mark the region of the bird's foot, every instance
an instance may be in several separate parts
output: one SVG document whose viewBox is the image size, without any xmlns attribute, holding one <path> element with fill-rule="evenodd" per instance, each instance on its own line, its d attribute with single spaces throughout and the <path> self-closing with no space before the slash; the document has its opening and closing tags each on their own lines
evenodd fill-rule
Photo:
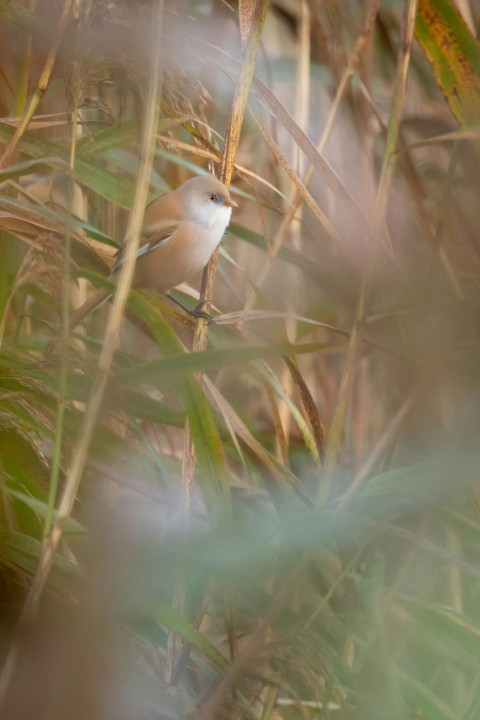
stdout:
<svg viewBox="0 0 480 720">
<path fill-rule="evenodd" d="M 168 296 L 174 303 L 180 307 L 186 312 L 193 317 L 197 319 L 202 318 L 208 322 L 212 322 L 216 319 L 202 308 L 209 303 L 204 302 L 200 302 L 194 309 L 190 309 L 185 306 L 178 300 L 169 294 Z"/>
<path fill-rule="evenodd" d="M 196 318 L 196 319 L 201 318 L 205 319 L 209 323 L 214 321 L 214 317 L 204 310 L 202 308 L 208 303 L 204 302 L 200 302 L 196 307 L 196 308 L 192 310 L 188 310 L 189 314 Z"/>
</svg>

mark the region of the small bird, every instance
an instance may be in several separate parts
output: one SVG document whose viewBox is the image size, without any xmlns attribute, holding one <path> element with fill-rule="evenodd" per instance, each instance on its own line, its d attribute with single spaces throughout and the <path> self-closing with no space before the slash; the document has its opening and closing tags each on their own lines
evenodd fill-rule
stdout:
<svg viewBox="0 0 480 720">
<path fill-rule="evenodd" d="M 232 207 L 237 207 L 225 185 L 212 175 L 193 177 L 174 190 L 157 198 L 146 208 L 132 284 L 133 288 L 153 289 L 163 293 L 190 279 L 205 267 L 214 250 L 220 242 L 229 223 Z M 105 288 L 99 288 L 89 299 L 72 314 L 69 325 L 71 331 L 91 312 L 112 294 Z M 116 263 L 111 270 L 111 279 L 115 278 L 123 261 L 122 254 L 123 247 L 118 249 Z"/>
</svg>

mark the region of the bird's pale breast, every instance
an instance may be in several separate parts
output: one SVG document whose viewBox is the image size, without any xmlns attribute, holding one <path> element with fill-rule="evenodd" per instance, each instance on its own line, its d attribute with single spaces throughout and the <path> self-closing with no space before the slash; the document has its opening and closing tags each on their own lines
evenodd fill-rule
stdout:
<svg viewBox="0 0 480 720">
<path fill-rule="evenodd" d="M 140 257 L 137 262 L 133 286 L 139 288 L 146 287 L 153 288 L 161 292 L 166 292 L 170 289 L 184 282 L 188 281 L 205 267 L 212 253 L 222 239 L 228 222 L 222 217 L 210 227 L 189 221 L 182 222 L 180 226 L 166 242 L 153 251 Z"/>
</svg>

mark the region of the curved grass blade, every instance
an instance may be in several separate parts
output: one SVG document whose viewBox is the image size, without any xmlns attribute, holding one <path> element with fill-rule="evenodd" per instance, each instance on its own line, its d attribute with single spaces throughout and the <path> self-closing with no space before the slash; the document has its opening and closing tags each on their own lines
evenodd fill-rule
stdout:
<svg viewBox="0 0 480 720">
<path fill-rule="evenodd" d="M 416 35 L 430 62 L 437 82 L 452 112 L 463 127 L 477 124 L 480 120 L 480 45 L 468 28 L 460 13 L 451 0 L 419 0 L 416 24 Z"/>
<path fill-rule="evenodd" d="M 135 180 L 98 166 L 99 164 L 77 157 L 72 173 L 73 179 L 106 199 L 126 208 L 130 207 L 133 196 Z M 32 158 L 45 160 L 45 158 L 53 157 L 63 162 L 69 163 L 70 150 L 57 143 L 38 137 L 34 133 L 25 132 L 19 144 L 19 150 Z M 8 144 L 14 135 L 15 129 L 4 123 L 0 123 L 0 142 Z"/>
</svg>

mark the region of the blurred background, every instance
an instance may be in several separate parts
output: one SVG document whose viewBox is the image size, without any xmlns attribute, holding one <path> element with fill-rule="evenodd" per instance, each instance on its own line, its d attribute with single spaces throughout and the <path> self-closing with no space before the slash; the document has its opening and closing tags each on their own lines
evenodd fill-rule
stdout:
<svg viewBox="0 0 480 720">
<path fill-rule="evenodd" d="M 480 7 L 470 0 L 270 0 L 86 1 L 0 0 L 0 569 L 0 716 L 8 720 L 110 720 L 180 718 L 474 720 L 480 715 L 480 537 L 479 494 L 480 466 L 480 172 Z M 74 505 L 33 616 L 22 615 L 78 449 L 104 338 L 108 302 L 68 334 L 68 316 L 107 276 L 132 207 L 142 143 L 155 147 L 150 199 L 203 172 L 219 174 L 238 80 L 247 61 L 249 41 L 261 34 L 232 178 L 231 193 L 237 204 L 218 261 L 207 350 L 194 342 L 195 321 L 169 299 L 146 291 L 132 291 Z M 154 51 L 161 44 L 160 118 L 154 136 L 145 138 L 143 121 Z M 201 277 L 171 294 L 189 308 L 198 305 Z M 195 464 L 188 468 L 186 436 L 194 442 Z"/>
</svg>

